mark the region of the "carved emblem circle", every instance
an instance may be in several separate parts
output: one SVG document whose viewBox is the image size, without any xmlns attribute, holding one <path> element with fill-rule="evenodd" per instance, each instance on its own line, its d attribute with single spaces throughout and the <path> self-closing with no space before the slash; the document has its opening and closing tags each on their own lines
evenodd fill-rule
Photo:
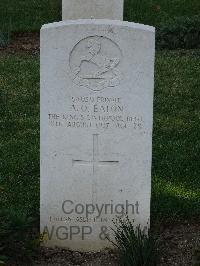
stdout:
<svg viewBox="0 0 200 266">
<path fill-rule="evenodd" d="M 85 87 L 90 89 L 94 91 L 100 91 L 106 88 L 110 87 L 114 87 L 119 85 L 122 78 L 120 70 L 119 71 L 122 55 L 121 50 L 117 44 L 109 38 L 101 36 L 90 36 L 78 42 L 73 48 L 70 54 L 69 62 L 70 66 L 71 74 L 73 81 L 76 85 Z"/>
</svg>

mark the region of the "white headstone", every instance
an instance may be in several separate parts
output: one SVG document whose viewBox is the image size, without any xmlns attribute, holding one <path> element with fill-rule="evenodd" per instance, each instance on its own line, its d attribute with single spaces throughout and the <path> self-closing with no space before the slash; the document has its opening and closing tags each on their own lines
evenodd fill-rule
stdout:
<svg viewBox="0 0 200 266">
<path fill-rule="evenodd" d="M 99 19 L 106 19 L 123 20 L 123 6 L 124 0 L 62 0 L 62 14 L 63 20 L 84 19 L 88 19 L 92 18 Z"/>
<path fill-rule="evenodd" d="M 113 220 L 128 214 L 129 218 L 144 227 L 149 223 L 150 211 L 151 176 L 152 138 L 153 107 L 155 32 L 153 27 L 132 23 L 108 20 L 80 20 L 55 23 L 43 26 L 41 33 L 41 232 L 48 230 L 49 234 L 44 243 L 48 246 L 59 246 L 66 247 L 76 250 L 98 250 L 112 245 L 105 239 L 105 235 L 112 234 L 109 228 L 113 226 Z"/>
</svg>

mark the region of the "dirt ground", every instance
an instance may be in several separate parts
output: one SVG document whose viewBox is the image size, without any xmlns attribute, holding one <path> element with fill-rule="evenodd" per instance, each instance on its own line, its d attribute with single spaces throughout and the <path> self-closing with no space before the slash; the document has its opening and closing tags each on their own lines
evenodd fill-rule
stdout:
<svg viewBox="0 0 200 266">
<path fill-rule="evenodd" d="M 199 221 L 195 221 L 191 222 L 186 221 L 179 224 L 174 225 L 160 226 L 159 230 L 160 232 L 160 247 L 159 245 L 160 253 L 160 261 L 159 266 L 192 266 L 193 257 L 194 251 L 200 243 L 200 225 Z M 103 252 L 93 253 L 88 253 L 74 252 L 67 250 L 42 248 L 39 257 L 36 262 L 36 265 L 47 266 L 79 266 L 77 265 L 86 266 L 106 266 L 108 265 L 115 266 L 119 265 L 118 261 L 118 257 L 117 253 L 108 250 Z"/>
<path fill-rule="evenodd" d="M 39 49 L 40 35 L 38 32 L 32 32 L 28 33 L 13 33 L 11 37 L 11 43 L 6 47 L 1 47 L 0 45 L 0 54 L 27 54 L 34 55 L 39 53 Z"/>
</svg>

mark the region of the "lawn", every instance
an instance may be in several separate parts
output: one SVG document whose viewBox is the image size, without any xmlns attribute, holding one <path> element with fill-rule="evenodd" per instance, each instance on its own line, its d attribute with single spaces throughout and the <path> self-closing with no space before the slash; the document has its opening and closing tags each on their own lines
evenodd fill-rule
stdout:
<svg viewBox="0 0 200 266">
<path fill-rule="evenodd" d="M 199 102 L 200 96 L 199 86 L 200 82 L 200 51 L 158 52 L 156 62 L 154 117 L 153 156 L 153 170 L 152 215 L 153 220 L 164 218 L 185 218 L 200 217 L 200 173 L 199 160 L 200 142 L 199 138 L 200 126 L 200 106 Z M 7 55 L 0 57 L 0 123 L 1 127 L 0 136 L 0 148 L 1 152 L 0 167 L 0 192 L 1 206 L 7 208 L 25 212 L 31 215 L 37 216 L 39 212 L 39 60 L 38 56 L 29 56 Z"/>
<path fill-rule="evenodd" d="M 0 136 L 0 148 L 1 152 L 0 163 L 0 198 L 2 201 L 0 205 L 13 210 L 23 210 L 35 215 L 39 212 L 39 59 L 36 57 L 25 57 L 12 56 L 4 58 L 0 57 L 0 123 L 1 127 Z"/>
<path fill-rule="evenodd" d="M 10 27 L 12 31 L 30 31 L 39 30 L 42 24 L 50 22 L 57 21 L 61 20 L 61 0 L 15 0 L 0 0 L 0 31 Z M 125 0 L 125 9 L 124 20 L 138 22 L 155 26 L 159 26 L 163 22 L 175 16 L 191 16 L 196 15 L 200 13 L 200 1 L 198 0 L 129 0 Z"/>
<path fill-rule="evenodd" d="M 188 217 L 200 215 L 200 170 L 199 163 L 200 141 L 199 137 L 200 127 L 199 118 L 200 120 L 200 103 L 199 105 L 200 93 L 199 87 L 200 81 L 200 52 L 198 50 L 191 52 L 182 51 L 172 52 L 167 51 L 158 53 L 156 63 L 155 90 L 154 115 L 153 157 L 153 190 L 152 213 L 154 218 L 160 214 L 160 217 L 184 216 Z"/>
</svg>

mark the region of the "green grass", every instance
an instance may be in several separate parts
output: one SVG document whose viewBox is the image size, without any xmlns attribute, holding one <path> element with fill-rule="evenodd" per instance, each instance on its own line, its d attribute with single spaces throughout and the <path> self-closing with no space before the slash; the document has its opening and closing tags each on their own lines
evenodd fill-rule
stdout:
<svg viewBox="0 0 200 266">
<path fill-rule="evenodd" d="M 199 88 L 200 80 L 200 54 L 198 50 L 195 52 L 163 52 L 158 54 L 156 64 L 155 100 L 154 109 L 154 125 L 153 148 L 153 193 L 152 210 L 153 216 L 183 216 L 188 217 L 200 215 L 200 169 L 199 164 L 200 142 L 199 135 L 200 129 L 200 125 L 199 121 L 200 117 L 200 92 Z"/>
<path fill-rule="evenodd" d="M 23 31 L 36 30 L 40 29 L 42 24 L 61 20 L 61 0 L 9 0 L 0 0 L 0 23 L 1 27 L 8 27 L 10 19 L 12 22 L 12 31 Z M 192 16 L 200 13 L 200 0 L 125 0 L 125 15 L 124 13 L 125 20 L 131 21 L 138 22 L 151 25 L 158 26 L 164 21 L 175 16 Z"/>
<path fill-rule="evenodd" d="M 17 56 L 12 56 L 8 57 L 0 58 L 0 117 L 0 148 L 1 152 L 0 161 L 0 198 L 2 201 L 0 205 L 9 208 L 17 210 L 24 210 L 31 214 L 35 214 L 39 213 L 39 60 L 35 57 L 25 57 L 21 58 Z"/>
<path fill-rule="evenodd" d="M 200 96 L 199 86 L 200 82 L 200 53 L 197 49 L 196 52 L 158 52 L 156 62 L 156 72 L 154 114 L 153 159 L 153 177 L 152 218 L 189 217 L 200 216 L 200 171 L 199 162 L 200 142 L 199 138 L 200 126 L 200 106 L 199 102 Z M 1 128 L 0 135 L 0 148 L 1 152 L 0 167 L 0 192 L 1 206 L 17 210 L 23 210 L 31 214 L 37 215 L 39 211 L 39 58 L 35 56 L 13 56 L 1 56 L 0 65 L 0 124 Z"/>
</svg>

